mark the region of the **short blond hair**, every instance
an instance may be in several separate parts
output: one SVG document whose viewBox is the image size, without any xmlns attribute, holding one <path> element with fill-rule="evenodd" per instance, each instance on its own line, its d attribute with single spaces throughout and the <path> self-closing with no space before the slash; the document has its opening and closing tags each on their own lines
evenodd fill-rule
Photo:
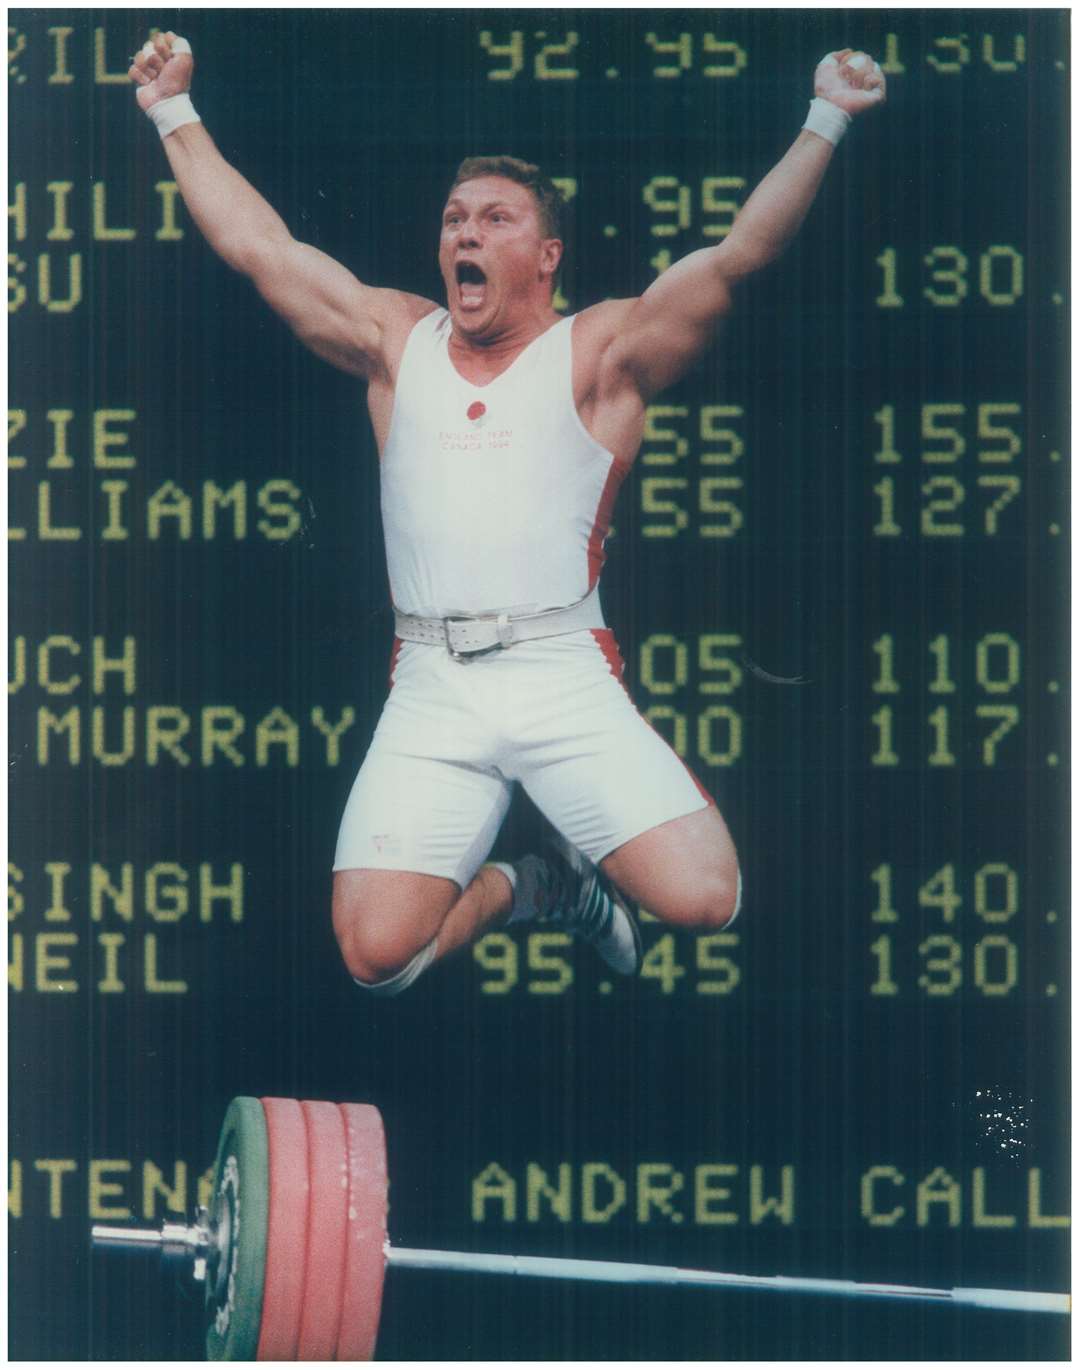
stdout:
<svg viewBox="0 0 1080 1370">
<path fill-rule="evenodd" d="M 542 231 L 545 237 L 563 239 L 563 198 L 554 183 L 538 166 L 509 155 L 489 156 L 472 156 L 463 160 L 456 171 L 449 193 L 465 181 L 492 176 L 503 177 L 523 186 L 531 192 L 537 204 Z"/>
</svg>

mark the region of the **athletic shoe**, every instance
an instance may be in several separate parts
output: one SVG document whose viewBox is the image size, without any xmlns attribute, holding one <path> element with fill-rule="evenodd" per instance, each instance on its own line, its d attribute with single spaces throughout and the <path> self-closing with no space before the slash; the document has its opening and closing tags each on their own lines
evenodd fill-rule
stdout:
<svg viewBox="0 0 1080 1370">
<path fill-rule="evenodd" d="M 643 954 L 639 929 L 623 898 L 604 874 L 566 839 L 556 835 L 549 842 L 544 856 L 529 855 L 514 864 L 518 877 L 513 921 L 530 918 L 548 927 L 561 929 L 590 944 L 613 970 L 622 975 L 634 975 L 640 969 Z"/>
</svg>

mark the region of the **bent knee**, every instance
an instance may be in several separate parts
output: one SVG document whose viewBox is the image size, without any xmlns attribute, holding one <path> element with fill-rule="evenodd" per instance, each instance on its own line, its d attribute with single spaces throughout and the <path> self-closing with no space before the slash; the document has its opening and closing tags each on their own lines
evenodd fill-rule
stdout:
<svg viewBox="0 0 1080 1370">
<path fill-rule="evenodd" d="M 374 986 L 393 979 L 407 967 L 415 953 L 399 954 L 351 935 L 338 936 L 339 947 L 345 967 L 353 980 L 361 984 Z"/>
<path fill-rule="evenodd" d="M 664 906 L 653 911 L 664 920 L 691 931 L 708 932 L 721 930 L 730 925 L 739 912 L 742 896 L 741 874 L 737 864 L 733 864 L 731 871 L 724 869 L 701 874 L 672 892 L 670 899 L 665 901 Z"/>
<path fill-rule="evenodd" d="M 376 984 L 391 978 L 405 968 L 421 948 L 416 939 L 404 936 L 400 930 L 386 928 L 377 921 L 366 919 L 362 911 L 352 908 L 343 913 L 335 902 L 333 914 L 334 932 L 343 961 L 353 979 L 366 984 Z"/>
<path fill-rule="evenodd" d="M 436 944 L 434 940 L 420 947 L 400 939 L 390 941 L 377 937 L 366 936 L 352 928 L 338 933 L 335 928 L 339 947 L 346 969 L 354 981 L 363 986 L 395 992 L 410 985 L 434 959 Z"/>
<path fill-rule="evenodd" d="M 432 943 L 457 895 L 457 886 L 449 880 L 406 872 L 348 870 L 335 873 L 332 907 L 333 930 L 345 965 L 353 979 L 372 986 L 392 978 L 409 968 L 420 953 Z"/>
<path fill-rule="evenodd" d="M 382 996 L 395 996 L 407 989 L 418 979 L 437 957 L 438 949 L 436 938 L 432 940 L 413 956 L 404 966 L 392 973 L 375 972 L 369 966 L 363 976 L 353 975 L 354 982 L 370 992 Z"/>
</svg>

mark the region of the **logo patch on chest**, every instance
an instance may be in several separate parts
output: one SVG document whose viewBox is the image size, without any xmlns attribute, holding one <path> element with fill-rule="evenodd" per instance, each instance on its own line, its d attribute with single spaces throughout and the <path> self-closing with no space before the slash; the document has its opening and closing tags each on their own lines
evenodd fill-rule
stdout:
<svg viewBox="0 0 1080 1370">
<path fill-rule="evenodd" d="M 466 408 L 465 415 L 470 428 L 462 430 L 440 429 L 438 435 L 440 450 L 445 453 L 457 453 L 491 451 L 509 448 L 513 434 L 513 429 L 498 427 L 493 429 L 489 426 L 491 418 L 483 401 L 475 400 Z"/>
</svg>

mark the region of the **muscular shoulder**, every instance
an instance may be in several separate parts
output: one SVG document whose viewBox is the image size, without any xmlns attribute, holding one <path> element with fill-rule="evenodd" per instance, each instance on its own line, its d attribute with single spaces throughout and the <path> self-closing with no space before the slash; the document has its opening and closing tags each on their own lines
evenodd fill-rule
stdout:
<svg viewBox="0 0 1080 1370">
<path fill-rule="evenodd" d="M 382 342 L 379 371 L 383 379 L 393 385 L 408 337 L 416 323 L 434 312 L 439 307 L 432 301 L 420 296 L 393 289 L 379 289 L 375 293 L 380 297 L 377 304 L 382 330 Z"/>
<path fill-rule="evenodd" d="M 628 373 L 617 364 L 617 345 L 636 300 L 605 300 L 575 317 L 573 337 L 574 396 L 579 415 L 592 436 L 612 453 L 620 464 L 628 466 L 633 460 L 641 440 L 644 411 L 642 400 Z"/>
<path fill-rule="evenodd" d="M 580 402 L 587 395 L 609 387 L 612 378 L 608 374 L 611 365 L 612 345 L 619 336 L 636 302 L 634 299 L 609 299 L 587 308 L 575 316 L 573 328 L 575 387 Z"/>
<path fill-rule="evenodd" d="M 368 377 L 367 404 L 379 451 L 385 447 L 393 409 L 394 393 L 402 358 L 410 333 L 417 323 L 438 309 L 435 303 L 422 297 L 395 290 L 380 290 L 383 296 L 382 337 L 377 366 Z"/>
<path fill-rule="evenodd" d="M 616 336 L 632 310 L 636 299 L 607 299 L 583 310 L 574 317 L 574 345 L 584 350 L 605 349 Z"/>
</svg>

